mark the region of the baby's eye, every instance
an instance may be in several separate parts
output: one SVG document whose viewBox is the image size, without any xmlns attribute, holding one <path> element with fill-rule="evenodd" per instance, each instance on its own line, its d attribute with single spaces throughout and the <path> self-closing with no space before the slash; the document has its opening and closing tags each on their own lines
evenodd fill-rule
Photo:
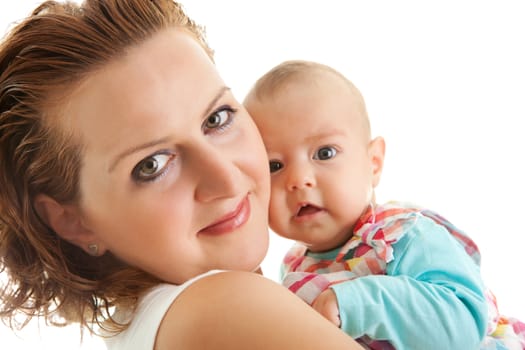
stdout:
<svg viewBox="0 0 525 350">
<path fill-rule="evenodd" d="M 137 164 L 132 171 L 132 177 L 135 181 L 142 182 L 146 182 L 154 180 L 163 174 L 170 162 L 175 156 L 174 154 L 164 153 L 159 153 L 148 157 L 144 159 Z"/>
<path fill-rule="evenodd" d="M 233 120 L 233 116 L 235 112 L 233 108 L 226 106 L 220 108 L 207 117 L 203 125 L 203 129 L 206 133 L 210 128 L 213 132 L 217 131 L 221 131 L 229 126 Z"/>
<path fill-rule="evenodd" d="M 272 159 L 269 163 L 270 171 L 272 173 L 276 172 L 283 168 L 283 164 L 281 162 L 273 160 Z"/>
<path fill-rule="evenodd" d="M 319 160 L 327 160 L 333 158 L 337 154 L 337 150 L 333 147 L 329 146 L 325 146 L 318 149 L 313 158 Z"/>
</svg>

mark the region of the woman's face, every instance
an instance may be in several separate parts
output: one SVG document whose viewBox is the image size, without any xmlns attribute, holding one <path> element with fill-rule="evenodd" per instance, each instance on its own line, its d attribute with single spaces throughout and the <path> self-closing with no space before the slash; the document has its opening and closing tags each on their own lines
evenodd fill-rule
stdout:
<svg viewBox="0 0 525 350">
<path fill-rule="evenodd" d="M 168 282 L 179 283 L 210 269 L 254 270 L 259 266 L 268 248 L 267 211 L 269 196 L 269 177 L 266 154 L 259 134 L 250 117 L 225 85 L 207 54 L 191 36 L 181 29 L 170 29 L 161 32 L 88 78 L 74 91 L 62 113 L 72 120 L 70 127 L 83 144 L 83 163 L 80 179 L 81 198 L 79 208 L 82 226 L 103 251 L 108 250 L 128 263 L 151 273 Z"/>
</svg>

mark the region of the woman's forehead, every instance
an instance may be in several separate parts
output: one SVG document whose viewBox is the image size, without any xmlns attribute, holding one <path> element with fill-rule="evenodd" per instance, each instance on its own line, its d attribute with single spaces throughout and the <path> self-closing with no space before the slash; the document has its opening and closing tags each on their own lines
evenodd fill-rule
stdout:
<svg viewBox="0 0 525 350">
<path fill-rule="evenodd" d="M 84 146 L 88 148 L 112 148 L 126 138 L 140 137 L 149 130 L 158 128 L 158 124 L 165 122 L 165 127 L 169 126 L 168 122 L 173 122 L 173 116 L 180 116 L 180 121 L 195 115 L 200 115 L 224 84 L 207 53 L 191 35 L 180 29 L 171 29 L 158 33 L 147 41 L 131 49 L 126 56 L 112 62 L 87 78 L 71 95 L 63 112 L 65 117 L 73 119 L 71 123 L 83 140 Z"/>
</svg>

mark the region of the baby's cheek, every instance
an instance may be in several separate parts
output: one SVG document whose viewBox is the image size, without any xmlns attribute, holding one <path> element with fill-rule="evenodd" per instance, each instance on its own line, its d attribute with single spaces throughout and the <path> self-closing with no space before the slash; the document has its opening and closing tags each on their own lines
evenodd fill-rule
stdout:
<svg viewBox="0 0 525 350">
<path fill-rule="evenodd" d="M 272 195 L 270 196 L 269 207 L 269 222 L 270 226 L 274 226 L 278 223 L 279 217 L 279 213 L 278 206 L 272 191 Z"/>
<path fill-rule="evenodd" d="M 288 210 L 285 204 L 285 200 L 277 193 L 272 189 L 270 200 L 269 211 L 269 224 L 271 229 L 278 234 L 282 234 L 286 232 L 286 225 L 288 221 L 287 219 L 290 215 Z"/>
<path fill-rule="evenodd" d="M 278 186 L 276 186 L 274 181 L 272 181 L 271 184 L 270 199 L 269 204 L 270 216 L 276 216 L 272 220 L 276 220 L 281 216 L 285 215 L 284 210 L 286 210 L 286 206 L 285 204 L 286 198 L 281 191 Z"/>
</svg>

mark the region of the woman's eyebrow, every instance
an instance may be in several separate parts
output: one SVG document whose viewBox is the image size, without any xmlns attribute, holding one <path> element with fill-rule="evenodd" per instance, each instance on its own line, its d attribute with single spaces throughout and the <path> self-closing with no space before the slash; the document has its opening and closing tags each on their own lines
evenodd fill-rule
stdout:
<svg viewBox="0 0 525 350">
<path fill-rule="evenodd" d="M 230 91 L 230 87 L 226 86 L 222 86 L 219 90 L 215 97 L 214 97 L 208 105 L 203 114 L 203 118 L 209 115 L 212 111 L 215 105 L 220 98 L 228 91 Z"/>
<path fill-rule="evenodd" d="M 134 153 L 144 149 L 152 147 L 158 144 L 161 144 L 167 141 L 168 137 L 163 137 L 163 138 L 155 140 L 150 141 L 139 145 L 137 145 L 125 150 L 117 155 L 111 163 L 108 169 L 108 173 L 112 172 L 121 160 Z M 203 118 L 209 115 L 213 109 L 219 99 L 228 91 L 230 91 L 230 88 L 226 86 L 222 86 L 219 90 L 215 96 L 208 105 L 203 114 Z"/>
<path fill-rule="evenodd" d="M 116 156 L 112 162 L 110 162 L 110 165 L 108 169 L 108 173 L 111 173 L 121 160 L 130 155 L 143 149 L 149 148 L 155 146 L 155 145 L 165 143 L 169 137 L 165 137 L 160 139 L 150 141 L 139 145 L 137 145 L 125 150 Z"/>
</svg>

